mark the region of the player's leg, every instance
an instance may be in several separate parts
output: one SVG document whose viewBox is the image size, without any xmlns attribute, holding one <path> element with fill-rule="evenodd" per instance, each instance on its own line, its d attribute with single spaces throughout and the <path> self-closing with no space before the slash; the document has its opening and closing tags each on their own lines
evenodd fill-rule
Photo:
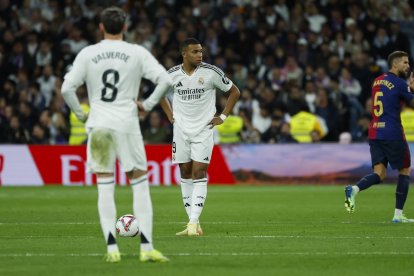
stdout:
<svg viewBox="0 0 414 276">
<path fill-rule="evenodd" d="M 188 219 L 190 218 L 191 210 L 191 202 L 193 190 L 192 171 L 192 162 L 190 158 L 190 145 L 188 139 L 181 130 L 178 125 L 174 125 L 174 134 L 172 146 L 172 162 L 179 165 L 181 177 L 180 184 L 183 203 Z M 181 236 L 185 236 L 188 234 L 187 227 L 184 230 L 176 233 L 176 235 Z"/>
<path fill-rule="evenodd" d="M 211 158 L 214 145 L 213 134 L 212 129 L 207 128 L 195 138 L 193 140 L 191 144 L 191 158 L 193 161 L 192 175 L 194 188 L 192 195 L 192 199 L 190 219 L 188 230 L 188 235 L 200 235 L 202 231 L 199 225 L 199 219 L 203 210 L 207 194 L 207 171 Z"/>
<path fill-rule="evenodd" d="M 414 222 L 414 219 L 409 219 L 404 215 L 403 211 L 404 207 L 408 194 L 409 189 L 410 171 L 410 159 L 411 161 L 409 148 L 406 142 L 400 142 L 393 141 L 390 146 L 390 150 L 389 154 L 390 164 L 393 169 L 398 169 L 399 173 L 397 185 L 396 190 L 396 200 L 393 221 L 395 223 L 407 223 Z"/>
<path fill-rule="evenodd" d="M 361 191 L 367 189 L 373 185 L 378 184 L 385 178 L 386 174 L 386 168 L 387 160 L 383 151 L 383 146 L 377 141 L 370 141 L 370 148 L 371 156 L 373 167 L 373 173 L 367 175 L 360 179 L 356 184 L 352 186 L 350 185 L 345 187 L 345 207 L 347 211 L 351 213 L 355 211 L 356 201 L 356 195 Z"/>
<path fill-rule="evenodd" d="M 190 162 L 184 163 L 179 164 L 180 171 L 181 177 L 180 184 L 183 202 L 185 210 L 189 219 L 190 219 L 191 211 L 191 203 L 192 195 L 194 187 L 192 177 L 192 168 L 193 164 L 191 160 Z"/>
<path fill-rule="evenodd" d="M 146 262 L 146 261 L 165 262 L 169 260 L 153 247 L 153 214 L 152 203 L 150 195 L 148 178 L 146 169 L 147 165 L 146 155 L 144 146 L 142 136 L 138 134 L 129 134 L 117 133 L 116 136 L 117 154 L 123 170 L 127 172 L 133 194 L 133 212 L 138 222 L 141 233 L 140 256 L 140 260 Z"/>
<path fill-rule="evenodd" d="M 200 224 L 199 219 L 203 210 L 205 202 L 207 195 L 207 170 L 209 164 L 193 161 L 193 183 L 194 187 L 192 195 L 192 200 L 190 219 L 188 229 L 188 235 L 193 236 L 195 235 L 198 236 L 203 234 Z"/>
<path fill-rule="evenodd" d="M 115 163 L 115 157 L 114 142 L 111 130 L 105 129 L 94 129 L 89 133 L 89 137 L 87 147 L 88 171 L 96 173 L 97 177 L 98 201 L 98 210 L 101 226 L 105 240 L 107 244 L 107 253 L 104 258 L 108 262 L 119 262 L 121 259 L 118 247 L 115 239 L 116 235 L 115 227 L 116 215 L 116 209 L 114 195 L 115 184 L 113 171 Z"/>
</svg>

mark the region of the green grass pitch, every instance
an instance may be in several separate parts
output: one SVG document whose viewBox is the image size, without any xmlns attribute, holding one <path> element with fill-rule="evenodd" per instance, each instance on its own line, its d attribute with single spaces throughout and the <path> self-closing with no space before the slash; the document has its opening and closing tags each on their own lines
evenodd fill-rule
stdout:
<svg viewBox="0 0 414 276">
<path fill-rule="evenodd" d="M 106 250 L 97 215 L 97 192 L 95 187 L 0 187 L 0 275 L 198 275 L 370 275 L 414 275 L 414 224 L 391 224 L 393 214 L 395 185 L 379 185 L 361 193 L 357 198 L 356 213 L 351 215 L 345 212 L 343 186 L 210 186 L 205 209 L 200 220 L 206 236 L 200 237 L 176 237 L 175 232 L 180 231 L 187 222 L 178 187 L 156 187 L 151 190 L 154 208 L 154 246 L 172 259 L 170 263 L 140 263 L 138 259 L 139 238 L 119 238 L 118 242 L 123 256 L 122 263 L 112 264 L 103 262 L 102 257 Z M 117 216 L 132 212 L 132 195 L 129 187 L 116 187 Z M 414 216 L 414 196 L 410 195 L 405 208 L 408 216 Z"/>
</svg>

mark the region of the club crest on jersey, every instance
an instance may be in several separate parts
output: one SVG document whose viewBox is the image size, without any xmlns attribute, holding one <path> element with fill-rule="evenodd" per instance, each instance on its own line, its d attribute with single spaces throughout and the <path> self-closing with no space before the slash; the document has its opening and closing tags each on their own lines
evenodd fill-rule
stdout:
<svg viewBox="0 0 414 276">
<path fill-rule="evenodd" d="M 202 85 L 203 83 L 204 85 L 204 80 L 201 76 L 198 80 L 198 83 Z"/>
</svg>

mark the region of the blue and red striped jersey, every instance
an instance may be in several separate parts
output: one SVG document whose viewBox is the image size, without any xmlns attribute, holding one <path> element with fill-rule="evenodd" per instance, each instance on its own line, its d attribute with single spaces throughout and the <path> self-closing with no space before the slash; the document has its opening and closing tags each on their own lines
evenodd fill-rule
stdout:
<svg viewBox="0 0 414 276">
<path fill-rule="evenodd" d="M 371 109 L 372 117 L 369 129 L 369 139 L 374 140 L 376 139 L 381 140 L 405 140 L 404 130 L 403 129 L 400 116 L 402 106 L 404 102 L 409 103 L 414 97 L 414 96 L 411 92 L 406 81 L 391 72 L 387 72 L 376 78 L 372 86 L 372 111 Z"/>
</svg>

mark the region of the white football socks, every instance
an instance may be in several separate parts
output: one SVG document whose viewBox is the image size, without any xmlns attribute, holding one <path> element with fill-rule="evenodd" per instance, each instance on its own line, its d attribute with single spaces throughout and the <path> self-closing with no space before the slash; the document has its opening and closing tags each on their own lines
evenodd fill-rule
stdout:
<svg viewBox="0 0 414 276">
<path fill-rule="evenodd" d="M 133 192 L 133 210 L 139 224 L 140 231 L 145 237 L 148 243 L 141 243 L 141 251 L 149 251 L 153 250 L 152 240 L 153 222 L 153 212 L 151 199 L 150 195 L 148 179 L 147 175 L 144 175 L 135 179 L 131 179 L 130 182 Z"/>
<path fill-rule="evenodd" d="M 355 194 L 359 193 L 360 190 L 358 186 L 354 185 L 353 187 L 352 185 L 352 189 Z"/>
<path fill-rule="evenodd" d="M 193 187 L 194 185 L 192 196 L 191 203 L 191 208 L 190 223 L 197 223 L 199 222 L 199 218 L 202 212 L 206 198 L 207 194 L 207 178 L 202 178 L 204 179 L 197 179 L 193 180 Z"/>
<path fill-rule="evenodd" d="M 394 217 L 398 217 L 402 216 L 403 212 L 403 210 L 399 209 L 395 209 L 394 216 Z"/>
<path fill-rule="evenodd" d="M 113 238 L 116 238 L 115 221 L 116 223 L 116 209 L 114 195 L 115 184 L 114 181 L 114 177 L 97 177 L 98 197 L 98 209 L 100 220 L 101 227 L 104 235 L 105 241 L 108 242 L 109 234 L 112 234 Z M 108 245 L 107 250 L 108 253 L 119 251 L 116 243 Z"/>
<path fill-rule="evenodd" d="M 189 219 L 190 219 L 191 213 L 191 203 L 194 186 L 192 180 L 193 179 L 181 179 L 181 182 L 180 182 L 182 197 L 184 205 L 185 210 Z"/>
</svg>

